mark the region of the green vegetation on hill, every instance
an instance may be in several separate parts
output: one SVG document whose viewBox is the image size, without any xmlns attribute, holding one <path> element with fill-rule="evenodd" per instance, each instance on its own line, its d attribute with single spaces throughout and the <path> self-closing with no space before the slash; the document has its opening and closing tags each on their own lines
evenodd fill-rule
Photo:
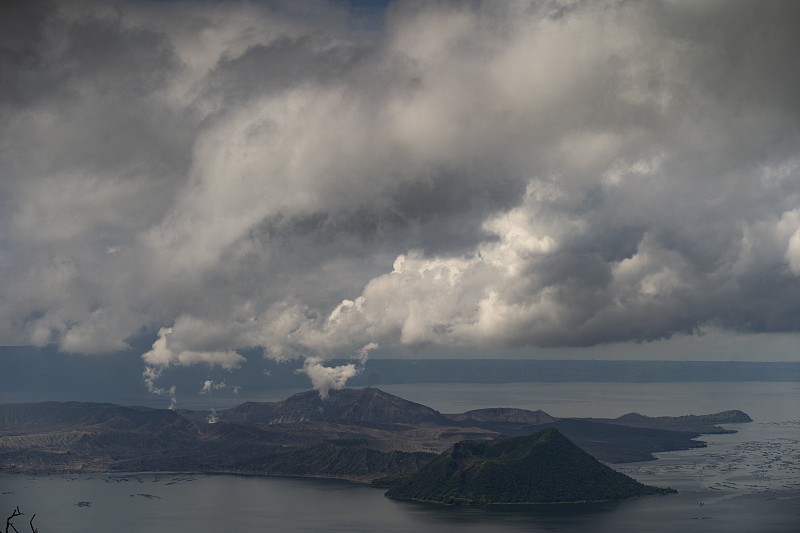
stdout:
<svg viewBox="0 0 800 533">
<path fill-rule="evenodd" d="M 295 449 L 285 454 L 276 455 L 261 462 L 257 465 L 259 472 L 274 475 L 329 477 L 357 480 L 371 480 L 376 474 L 395 475 L 417 470 L 433 458 L 435 454 L 420 452 L 411 453 L 396 451 L 383 453 L 375 450 L 337 441 L 327 441 L 317 445 Z"/>
<path fill-rule="evenodd" d="M 643 496 L 670 493 L 674 490 L 647 486 L 602 464 L 575 445 L 555 428 L 549 428 L 531 435 L 498 440 L 463 441 L 456 444 L 417 472 L 394 481 L 386 494 L 392 498 L 452 504 L 541 503 L 594 502 L 620 500 Z"/>
</svg>

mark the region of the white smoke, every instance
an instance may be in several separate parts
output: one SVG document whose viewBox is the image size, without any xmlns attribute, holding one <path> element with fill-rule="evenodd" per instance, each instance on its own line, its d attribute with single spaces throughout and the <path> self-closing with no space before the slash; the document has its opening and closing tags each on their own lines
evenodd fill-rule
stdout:
<svg viewBox="0 0 800 533">
<path fill-rule="evenodd" d="M 172 366 L 187 366 L 200 363 L 206 363 L 212 366 L 217 365 L 228 370 L 238 367 L 245 359 L 234 351 L 201 351 L 192 349 L 180 338 L 172 340 L 173 328 L 161 328 L 158 333 L 158 338 L 153 344 L 151 350 L 142 355 L 145 365 L 143 373 L 143 378 L 148 389 L 151 393 L 159 395 L 166 394 L 167 390 L 156 385 L 164 370 Z M 205 394 L 225 387 L 225 382 L 217 383 L 212 380 L 206 380 L 200 394 Z M 174 404 L 174 385 L 171 392 Z"/>
<path fill-rule="evenodd" d="M 232 369 L 237 367 L 246 359 L 233 350 L 203 350 L 195 349 L 191 342 L 186 340 L 191 330 L 187 333 L 186 328 L 180 330 L 180 335 L 174 338 L 175 329 L 171 328 L 161 328 L 158 333 L 158 338 L 153 344 L 151 350 L 142 355 L 145 364 L 154 367 L 166 368 L 172 366 L 187 366 L 200 363 L 206 363 L 210 365 L 217 365 L 227 369 Z"/>
<path fill-rule="evenodd" d="M 363 369 L 370 351 L 378 348 L 378 343 L 370 342 L 358 350 L 358 362 L 331 367 L 324 365 L 324 359 L 320 357 L 307 357 L 304 362 L 303 368 L 297 371 L 305 374 L 311 379 L 313 388 L 318 391 L 321 399 L 327 399 L 330 389 L 339 390 L 345 387 L 347 380 L 359 374 Z"/>
<path fill-rule="evenodd" d="M 217 382 L 211 379 L 207 379 L 209 380 L 205 380 L 202 388 L 199 394 L 208 394 L 214 391 L 222 390 L 226 388 L 227 386 L 224 380 L 220 382 Z"/>
<path fill-rule="evenodd" d="M 370 342 L 358 350 L 359 359 L 362 366 L 366 363 L 368 356 L 369 352 L 378 348 L 379 348 L 379 344 L 374 342 Z"/>
<path fill-rule="evenodd" d="M 173 385 L 169 387 L 163 387 L 157 386 L 155 382 L 160 378 L 163 368 L 149 366 L 145 366 L 145 370 L 143 372 L 143 378 L 148 391 L 156 395 L 163 396 L 168 395 L 170 398 L 170 402 L 169 409 L 174 410 L 177 404 L 176 395 L 177 386 Z"/>
<path fill-rule="evenodd" d="M 334 367 L 326 367 L 322 358 L 316 357 L 310 357 L 305 359 L 303 368 L 297 371 L 307 374 L 312 382 L 313 388 L 318 391 L 320 398 L 326 399 L 330 389 L 338 390 L 344 388 L 347 380 L 357 375 L 360 370 L 356 368 L 356 365 L 351 363 Z"/>
<path fill-rule="evenodd" d="M 143 378 L 148 391 L 157 395 L 162 395 L 167 392 L 164 388 L 156 386 L 156 381 L 160 378 L 163 369 L 159 367 L 149 366 L 146 365 L 143 374 Z"/>
</svg>

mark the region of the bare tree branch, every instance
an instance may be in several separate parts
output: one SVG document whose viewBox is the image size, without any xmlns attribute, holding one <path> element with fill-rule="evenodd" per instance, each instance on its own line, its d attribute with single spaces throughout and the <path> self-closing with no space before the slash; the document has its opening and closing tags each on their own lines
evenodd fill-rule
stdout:
<svg viewBox="0 0 800 533">
<path fill-rule="evenodd" d="M 7 517 L 6 525 L 5 529 L 5 533 L 9 533 L 9 527 L 15 533 L 19 533 L 13 523 L 13 519 L 19 516 L 25 515 L 20 510 L 18 505 L 13 511 L 11 515 Z M 35 512 L 31 517 L 29 523 L 32 533 L 38 533 L 38 528 L 34 527 L 33 522 L 36 515 Z"/>
<path fill-rule="evenodd" d="M 20 511 L 18 505 L 7 519 L 5 530 L 5 533 L 9 533 L 9 526 L 15 533 L 19 533 L 13 525 L 12 521 L 15 517 L 24 515 Z"/>
</svg>

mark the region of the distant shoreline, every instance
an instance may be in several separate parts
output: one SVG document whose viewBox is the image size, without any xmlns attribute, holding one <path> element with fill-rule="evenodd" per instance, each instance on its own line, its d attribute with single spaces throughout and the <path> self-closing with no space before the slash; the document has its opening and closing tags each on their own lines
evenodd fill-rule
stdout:
<svg viewBox="0 0 800 533">
<path fill-rule="evenodd" d="M 357 375 L 347 381 L 347 385 L 353 387 L 435 383 L 570 383 L 771 382 L 800 382 L 800 362 L 707 361 L 551 359 L 514 359 L 374 358 L 366 361 Z M 54 348 L 0 347 L 0 367 L 9 378 L 4 384 L 2 397 L 32 401 L 48 398 L 92 400 L 101 398 L 116 400 L 151 397 L 143 381 L 141 352 L 132 350 L 100 357 L 88 357 L 58 353 Z M 273 391 L 304 390 L 311 386 L 308 377 L 301 372 L 303 360 L 293 360 L 281 363 L 265 358 L 261 352 L 242 352 L 246 359 L 238 369 L 209 368 L 205 365 L 165 369 L 160 381 L 176 387 L 182 400 L 200 393 L 204 382 L 225 383 L 228 388 L 208 396 L 218 396 L 223 393 L 251 398 L 268 395 Z M 326 364 L 332 366 L 354 362 L 346 359 L 332 359 Z"/>
<path fill-rule="evenodd" d="M 357 385 L 370 385 L 438 382 L 487 383 L 537 382 L 548 383 L 575 382 L 654 382 L 750 382 L 755 381 L 800 382 L 800 362 L 685 361 L 601 360 L 538 360 L 504 359 L 375 359 L 367 361 L 363 372 L 347 384 Z"/>
</svg>

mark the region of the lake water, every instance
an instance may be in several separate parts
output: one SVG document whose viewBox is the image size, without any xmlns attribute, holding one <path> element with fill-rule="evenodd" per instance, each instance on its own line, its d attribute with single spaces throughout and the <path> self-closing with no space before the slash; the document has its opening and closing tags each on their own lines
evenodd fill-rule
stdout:
<svg viewBox="0 0 800 533">
<path fill-rule="evenodd" d="M 614 466 L 645 483 L 676 488 L 679 494 L 606 504 L 489 507 L 447 507 L 399 502 L 384 498 L 383 491 L 356 484 L 336 481 L 201 474 L 148 474 L 38 477 L 0 474 L 0 510 L 8 515 L 17 504 L 26 516 L 16 520 L 18 530 L 25 531 L 31 513 L 38 513 L 34 523 L 42 533 L 119 531 L 167 532 L 266 531 L 295 532 L 337 531 L 348 532 L 453 532 L 457 531 L 538 532 L 800 532 L 800 383 L 565 383 L 555 384 L 523 383 L 515 384 L 437 384 L 384 386 L 384 390 L 448 413 L 483 407 L 502 406 L 543 410 L 555 416 L 593 416 L 612 417 L 632 411 L 650 415 L 702 414 L 729 409 L 743 409 L 755 422 L 730 426 L 737 434 L 704 436 L 707 448 L 662 454 L 657 461 Z"/>
</svg>

